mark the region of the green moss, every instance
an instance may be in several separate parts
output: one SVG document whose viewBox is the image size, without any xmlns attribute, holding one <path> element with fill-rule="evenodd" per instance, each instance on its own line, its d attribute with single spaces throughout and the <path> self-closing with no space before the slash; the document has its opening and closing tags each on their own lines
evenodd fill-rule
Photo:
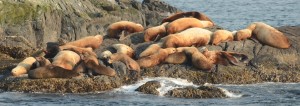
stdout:
<svg viewBox="0 0 300 106">
<path fill-rule="evenodd" d="M 49 10 L 50 6 L 43 5 L 45 6 L 38 5 L 34 5 L 28 2 L 18 3 L 6 2 L 2 2 L 0 5 L 0 24 L 11 24 L 11 25 L 15 24 L 19 24 L 24 22 L 27 20 L 34 19 L 39 16 L 39 14 L 43 13 L 43 11 Z"/>
</svg>

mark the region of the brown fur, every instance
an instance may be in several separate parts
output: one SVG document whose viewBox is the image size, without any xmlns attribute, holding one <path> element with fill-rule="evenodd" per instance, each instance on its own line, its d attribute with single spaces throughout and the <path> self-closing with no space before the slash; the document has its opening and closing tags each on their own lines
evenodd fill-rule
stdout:
<svg viewBox="0 0 300 106">
<path fill-rule="evenodd" d="M 142 67 L 152 67 L 159 64 L 164 61 L 167 56 L 168 58 L 168 55 L 176 52 L 176 49 L 174 48 L 168 48 L 164 49 L 160 49 L 155 53 L 151 55 L 144 57 L 138 59 L 137 61 L 141 68 Z"/>
<path fill-rule="evenodd" d="M 197 19 L 202 20 L 209 21 L 214 24 L 212 20 L 204 14 L 199 12 L 192 11 L 190 12 L 179 12 L 164 19 L 163 19 L 162 23 L 167 22 L 171 22 L 180 18 L 187 17 L 193 17 Z"/>
<path fill-rule="evenodd" d="M 211 61 L 212 64 L 231 65 L 229 64 L 234 65 L 239 65 L 239 63 L 244 61 L 249 58 L 246 55 L 238 53 L 223 51 L 209 51 L 206 49 L 207 50 L 203 51 L 204 56 Z M 241 60 L 237 60 L 239 59 L 235 57 L 241 57 Z"/>
<path fill-rule="evenodd" d="M 182 18 L 178 19 L 168 24 L 166 28 L 167 29 L 167 33 L 170 34 L 172 34 L 180 32 L 186 29 L 195 27 L 202 28 L 213 26 L 213 25 L 214 24 L 209 21 L 202 21 L 195 18 Z"/>
<path fill-rule="evenodd" d="M 182 32 L 175 34 L 170 35 L 166 37 L 164 43 L 163 41 L 163 46 L 164 48 L 173 47 L 188 47 L 193 45 L 197 47 L 207 45 L 210 41 L 210 37 L 212 33 L 212 32 L 209 31 L 205 29 L 199 28 L 190 28 Z"/>
<path fill-rule="evenodd" d="M 66 45 L 58 47 L 61 49 L 59 50 L 70 50 L 76 52 L 77 54 L 81 54 L 88 53 L 90 55 L 97 56 L 97 55 L 94 51 L 93 53 L 93 49 L 89 47 L 85 48 L 75 46 L 71 45 Z"/>
<path fill-rule="evenodd" d="M 239 41 L 247 39 L 251 37 L 252 33 L 253 32 L 249 29 L 243 29 L 238 31 L 237 30 L 235 37 L 234 36 L 235 41 Z"/>
<path fill-rule="evenodd" d="M 139 57 L 143 57 L 151 55 L 155 53 L 159 50 L 161 49 L 161 45 L 163 44 L 160 43 L 157 43 L 153 44 L 149 46 L 141 53 L 140 53 Z"/>
<path fill-rule="evenodd" d="M 107 37 L 108 36 L 112 38 L 116 38 L 118 39 L 120 38 L 119 35 L 122 31 L 125 31 L 129 33 L 127 34 L 138 32 L 140 32 L 144 30 L 143 26 L 139 24 L 133 23 L 135 22 L 125 21 L 118 21 L 120 22 L 116 22 L 112 24 L 108 27 L 107 33 Z"/>
<path fill-rule="evenodd" d="M 124 44 L 113 44 L 112 47 L 118 52 L 116 53 L 121 53 L 125 54 L 130 57 L 132 58 L 134 55 L 134 50 L 130 47 Z"/>
<path fill-rule="evenodd" d="M 53 59 L 52 65 L 61 67 L 62 68 L 69 70 L 72 70 L 76 64 L 80 61 L 80 56 L 76 53 L 72 51 L 64 50 L 65 51 L 60 51 Z"/>
<path fill-rule="evenodd" d="M 214 32 L 212 36 L 212 44 L 214 45 L 218 45 L 222 42 L 233 41 L 233 36 L 232 32 L 225 30 L 218 30 Z"/>
<path fill-rule="evenodd" d="M 291 45 L 288 39 L 283 33 L 272 27 L 264 23 L 260 22 L 256 22 L 254 23 L 253 23 L 247 28 L 252 29 L 253 29 L 252 32 L 254 38 L 255 38 L 262 43 L 276 48 L 280 48 L 285 49 L 290 47 Z M 253 28 L 254 26 L 254 30 Z"/>
<path fill-rule="evenodd" d="M 111 68 L 104 66 L 105 65 L 95 63 L 93 60 L 88 60 L 90 59 L 86 60 L 85 61 L 84 63 L 87 68 L 92 70 L 96 73 L 100 75 L 115 76 L 116 74 L 115 70 Z"/>
<path fill-rule="evenodd" d="M 199 51 L 196 47 L 181 47 L 176 49 L 178 50 L 176 51 L 180 52 L 184 52 L 186 54 L 190 61 L 191 59 L 193 66 L 199 69 L 206 71 L 211 71 L 213 67 L 214 66 L 212 62 L 208 59 L 200 52 Z"/>
<path fill-rule="evenodd" d="M 37 61 L 36 60 L 34 57 L 28 57 L 26 58 L 22 61 L 14 68 L 12 69 L 11 73 L 13 76 L 17 76 L 28 73 L 28 72 L 33 64 Z"/>
<path fill-rule="evenodd" d="M 94 50 L 98 48 L 99 48 L 99 47 L 103 41 L 103 36 L 101 35 L 98 35 L 94 36 L 88 36 L 75 41 L 69 42 L 61 46 L 60 47 L 61 50 L 65 50 L 63 49 L 68 47 L 68 45 L 70 45 L 83 48 L 91 47 Z"/>
<path fill-rule="evenodd" d="M 29 78 L 33 79 L 37 79 L 54 78 L 69 78 L 76 77 L 80 75 L 78 72 L 62 68 L 63 67 L 55 66 L 51 64 L 52 65 L 48 65 L 43 67 L 39 67 L 35 69 L 29 71 L 28 76 Z"/>
<path fill-rule="evenodd" d="M 176 52 L 172 54 L 171 54 L 168 56 L 167 57 L 164 61 L 165 63 L 174 64 L 181 64 L 187 61 L 187 58 L 184 52 Z"/>
<path fill-rule="evenodd" d="M 167 22 L 166 22 L 161 25 L 155 27 L 147 28 L 149 29 L 145 30 L 144 39 L 145 42 L 152 41 L 154 41 L 157 36 L 164 37 L 162 36 L 166 36 L 167 32 L 166 31 L 166 25 L 169 23 Z"/>
<path fill-rule="evenodd" d="M 124 65 L 125 63 L 127 67 L 130 71 L 131 70 L 135 71 L 140 72 L 140 67 L 138 63 L 130 57 L 128 55 L 121 53 L 115 53 L 111 55 L 108 60 L 108 63 L 112 63 L 118 61 L 120 61 L 124 63 Z"/>
</svg>

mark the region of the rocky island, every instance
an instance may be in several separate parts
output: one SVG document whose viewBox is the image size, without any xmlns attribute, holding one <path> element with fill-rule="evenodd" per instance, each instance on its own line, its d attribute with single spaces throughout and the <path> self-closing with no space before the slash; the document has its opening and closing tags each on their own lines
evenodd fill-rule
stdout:
<svg viewBox="0 0 300 106">
<path fill-rule="evenodd" d="M 122 20 L 126 20 L 142 24 L 145 28 L 159 25 L 162 19 L 177 12 L 181 11 L 158 0 L 145 0 L 141 3 L 134 0 L 121 0 L 117 1 L 111 0 L 78 0 L 66 1 L 44 0 L 40 1 L 36 0 L 0 0 L 0 56 L 1 60 L 0 65 L 0 72 L 3 76 L 7 76 L 10 72 L 12 68 L 16 66 L 18 62 L 38 50 L 46 47 L 47 42 L 55 42 L 62 41 L 67 42 L 76 40 L 86 36 L 99 34 L 104 35 L 109 24 Z M 111 67 L 117 71 L 117 77 L 100 76 L 80 78 L 64 79 L 57 78 L 45 79 L 29 79 L 26 77 L 9 77 L 1 78 L 0 83 L 0 88 L 4 91 L 35 92 L 60 93 L 75 93 L 96 92 L 110 90 L 129 84 L 134 83 L 144 77 L 169 77 L 186 79 L 198 85 L 203 85 L 204 83 L 223 84 L 247 84 L 265 82 L 300 82 L 300 61 L 299 57 L 300 43 L 300 26 L 285 26 L 276 28 L 286 35 L 292 45 L 289 49 L 280 49 L 268 46 L 249 39 L 242 41 L 234 41 L 222 43 L 218 46 L 209 45 L 205 46 L 210 50 L 228 51 L 246 54 L 250 58 L 241 66 L 227 66 L 219 65 L 216 67 L 218 71 L 213 73 L 209 73 L 195 68 L 190 64 L 162 64 L 149 68 L 142 68 L 140 73 L 129 71 L 123 63 L 119 62 L 113 63 Z M 136 53 L 140 53 L 145 47 L 154 42 L 143 42 L 143 33 L 134 33 L 122 40 L 108 38 L 104 38 L 104 40 L 100 47 L 95 51 L 98 55 L 109 46 L 116 43 L 120 43 L 128 45 L 134 49 Z M 220 95 L 208 95 L 207 97 L 225 97 L 218 88 L 202 86 L 198 88 L 175 89 L 167 94 L 175 97 L 185 97 L 206 98 L 206 97 L 182 95 L 182 92 L 192 92 L 204 93 L 198 90 L 216 92 Z M 212 31 L 223 28 L 219 26 L 207 28 Z M 156 87 L 160 86 L 153 82 L 144 86 Z M 138 90 L 154 94 L 158 93 L 155 91 L 148 91 L 142 88 Z"/>
</svg>

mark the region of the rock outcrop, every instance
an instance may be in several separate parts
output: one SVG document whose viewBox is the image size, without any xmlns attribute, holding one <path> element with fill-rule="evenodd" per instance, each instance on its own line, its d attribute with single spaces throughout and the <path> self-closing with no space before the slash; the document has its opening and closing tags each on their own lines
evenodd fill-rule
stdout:
<svg viewBox="0 0 300 106">
<path fill-rule="evenodd" d="M 182 88 L 178 88 L 168 91 L 169 92 L 165 95 L 168 96 L 182 98 L 223 98 L 227 97 L 222 89 L 212 86 L 201 86 L 196 88 L 194 87 L 188 87 Z"/>
<path fill-rule="evenodd" d="M 159 91 L 156 90 L 161 87 L 161 86 L 160 82 L 156 81 L 150 81 L 148 82 L 147 82 L 135 90 L 136 91 L 137 91 L 147 94 L 159 95 Z"/>
<path fill-rule="evenodd" d="M 132 0 L 118 0 L 121 2 L 116 2 L 112 0 L 84 0 L 62 1 L 44 0 L 40 1 L 36 0 L 14 0 L 8 1 L 0 0 L 0 9 L 6 7 L 6 11 L 0 13 L 0 56 L 10 60 L 2 64 L 0 68 L 3 75 L 6 76 L 14 65 L 15 67 L 18 58 L 23 58 L 39 48 L 45 47 L 45 43 L 58 41 L 58 39 L 69 41 L 76 40 L 88 35 L 103 34 L 104 36 L 107 26 L 111 23 L 122 20 L 127 20 L 142 24 L 145 26 L 151 26 L 158 25 L 163 16 L 179 10 L 160 2 L 157 0 L 145 0 L 142 4 Z M 119 74 L 115 77 L 98 76 L 93 78 L 86 77 L 79 79 L 37 79 L 17 78 L 9 77 L 0 80 L 0 89 L 7 91 L 44 92 L 78 93 L 83 92 L 94 92 L 108 90 L 122 86 L 122 85 L 134 83 L 143 76 L 152 77 L 169 77 L 186 79 L 196 84 L 200 85 L 206 83 L 211 83 L 216 84 L 220 83 L 235 84 L 244 84 L 264 82 L 300 82 L 300 43 L 300 26 L 288 26 L 277 28 L 288 37 L 292 45 L 290 49 L 279 49 L 264 45 L 254 40 L 235 41 L 223 43 L 219 46 L 207 46 L 209 50 L 218 50 L 229 51 L 247 54 L 250 59 L 245 62 L 243 66 L 226 66 L 218 65 L 216 73 L 207 73 L 193 67 L 188 63 L 178 65 L 172 64 L 161 64 L 154 67 L 141 69 L 141 73 L 136 73 L 129 71 L 123 63 L 114 63 L 111 67 L 115 69 Z M 115 39 L 105 38 L 100 48 L 95 51 L 98 55 L 109 46 L 116 43 L 121 43 L 126 44 L 133 48 L 138 54 L 153 42 L 148 42 L 144 43 L 142 37 L 144 33 L 135 33 L 120 41 Z M 223 29 L 219 27 L 210 28 L 210 30 Z M 22 48 L 17 50 L 13 48 Z M 10 12 L 13 10 L 18 12 Z"/>
</svg>

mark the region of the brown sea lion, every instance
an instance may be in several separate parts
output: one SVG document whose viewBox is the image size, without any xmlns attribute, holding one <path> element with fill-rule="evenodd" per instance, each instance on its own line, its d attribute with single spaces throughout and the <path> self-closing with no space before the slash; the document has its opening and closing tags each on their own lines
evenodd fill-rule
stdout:
<svg viewBox="0 0 300 106">
<path fill-rule="evenodd" d="M 164 49 L 160 49 L 155 53 L 148 56 L 142 57 L 137 60 L 137 61 L 141 68 L 142 67 L 151 67 L 159 64 L 163 62 L 168 55 L 176 52 L 176 48 L 166 48 Z"/>
<path fill-rule="evenodd" d="M 52 65 L 61 67 L 62 68 L 69 70 L 72 70 L 75 65 L 81 60 L 80 56 L 76 53 L 72 51 L 66 50 L 62 51 L 60 51 L 53 59 Z"/>
<path fill-rule="evenodd" d="M 156 44 L 152 44 L 145 49 L 144 51 L 139 54 L 139 57 L 143 57 L 151 55 L 155 53 L 159 50 L 161 49 L 162 45 L 162 43 L 154 43 Z"/>
<path fill-rule="evenodd" d="M 166 26 L 169 22 L 166 22 L 161 25 L 149 28 L 145 30 L 144 39 L 145 42 L 152 41 L 154 41 L 157 37 L 158 36 L 162 37 L 167 35 Z"/>
<path fill-rule="evenodd" d="M 276 48 L 280 48 L 285 49 L 290 47 L 291 45 L 287 37 L 281 32 L 274 28 L 269 25 L 266 24 L 262 22 L 255 22 L 251 24 L 246 28 L 253 30 L 252 31 L 252 36 L 257 39 L 257 40 L 263 44 L 265 44 Z"/>
<path fill-rule="evenodd" d="M 36 60 L 34 57 L 28 57 L 26 58 L 22 61 L 19 63 L 18 64 L 15 68 L 12 69 L 11 74 L 14 76 L 20 76 L 20 75 L 28 73 L 28 72 L 33 64 L 37 61 Z"/>
<path fill-rule="evenodd" d="M 211 71 L 213 69 L 214 65 L 211 60 L 210 60 L 207 58 L 200 52 L 199 51 L 196 47 L 179 47 L 178 49 L 177 47 L 177 52 L 184 52 L 188 58 L 188 59 L 192 61 L 193 66 L 199 69 L 206 71 Z"/>
<path fill-rule="evenodd" d="M 65 49 L 63 48 L 68 48 L 68 45 L 70 45 L 83 48 L 91 47 L 94 50 L 98 48 L 100 48 L 98 47 L 102 44 L 103 40 L 103 36 L 101 35 L 96 35 L 94 36 L 88 36 L 74 41 L 66 43 L 65 44 L 60 46 L 60 49 L 63 50 Z"/>
<path fill-rule="evenodd" d="M 195 28 L 193 27 L 202 28 L 209 27 L 214 26 L 212 25 L 214 24 L 209 21 L 202 21 L 195 18 L 181 18 L 179 19 L 178 19 L 170 23 L 166 26 L 167 32 L 168 34 L 172 34 L 180 32 L 189 28 Z"/>
<path fill-rule="evenodd" d="M 140 67 L 138 63 L 130 57 L 127 55 L 123 53 L 115 53 L 109 56 L 108 63 L 111 63 L 109 64 L 116 62 L 116 61 L 120 61 L 124 63 L 127 67 L 130 71 L 131 70 L 135 71 L 140 72 Z"/>
<path fill-rule="evenodd" d="M 144 30 L 143 26 L 141 24 L 133 23 L 135 22 L 125 21 L 118 21 L 120 22 L 116 22 L 110 25 L 109 26 L 107 30 L 107 36 L 112 38 L 116 38 L 118 39 L 121 37 L 119 36 L 122 31 L 126 31 L 128 34 L 138 32 L 140 32 Z"/>
<path fill-rule="evenodd" d="M 185 53 L 183 52 L 176 52 L 174 53 L 169 55 L 165 58 L 164 63 L 175 64 L 181 64 L 187 61 L 187 58 Z"/>
<path fill-rule="evenodd" d="M 115 70 L 111 68 L 105 66 L 101 64 L 99 64 L 98 60 L 95 56 L 86 54 L 84 54 L 84 56 L 82 58 L 84 65 L 88 70 L 92 70 L 92 72 L 93 72 L 100 75 L 115 76 L 116 74 Z"/>
<path fill-rule="evenodd" d="M 212 64 L 217 64 L 226 65 L 224 66 L 229 65 L 240 65 L 239 63 L 243 62 L 249 58 L 244 54 L 232 52 L 222 51 L 208 51 L 208 50 L 206 47 L 205 50 L 202 52 L 205 57 L 210 60 Z"/>
<path fill-rule="evenodd" d="M 69 78 L 76 77 L 80 75 L 78 72 L 62 68 L 63 67 L 55 66 L 51 64 L 52 65 L 48 65 L 43 67 L 39 67 L 35 69 L 29 71 L 28 76 L 29 78 L 33 79 L 37 79 L 54 78 Z"/>
<path fill-rule="evenodd" d="M 183 31 L 179 33 L 175 34 L 168 35 L 165 39 L 163 43 L 163 48 L 174 47 L 188 47 L 193 45 L 197 47 L 201 46 L 205 46 L 206 45 L 210 42 L 210 38 L 212 34 L 212 32 L 208 30 L 200 28 L 190 28 L 188 29 Z"/>
<path fill-rule="evenodd" d="M 134 55 L 134 50 L 130 47 L 124 44 L 113 44 L 112 46 L 117 52 L 118 53 L 122 53 L 127 55 L 132 58 Z"/>
<path fill-rule="evenodd" d="M 171 22 L 180 18 L 187 17 L 193 17 L 200 20 L 209 21 L 214 24 L 214 22 L 208 17 L 203 13 L 198 12 L 194 11 L 189 11 L 191 12 L 179 12 L 164 19 L 163 19 L 162 23 L 169 22 Z"/>
<path fill-rule="evenodd" d="M 223 42 L 232 41 L 233 41 L 233 36 L 232 32 L 225 30 L 218 30 L 214 32 L 211 39 L 212 41 L 210 42 L 214 45 L 218 45 Z"/>
</svg>

